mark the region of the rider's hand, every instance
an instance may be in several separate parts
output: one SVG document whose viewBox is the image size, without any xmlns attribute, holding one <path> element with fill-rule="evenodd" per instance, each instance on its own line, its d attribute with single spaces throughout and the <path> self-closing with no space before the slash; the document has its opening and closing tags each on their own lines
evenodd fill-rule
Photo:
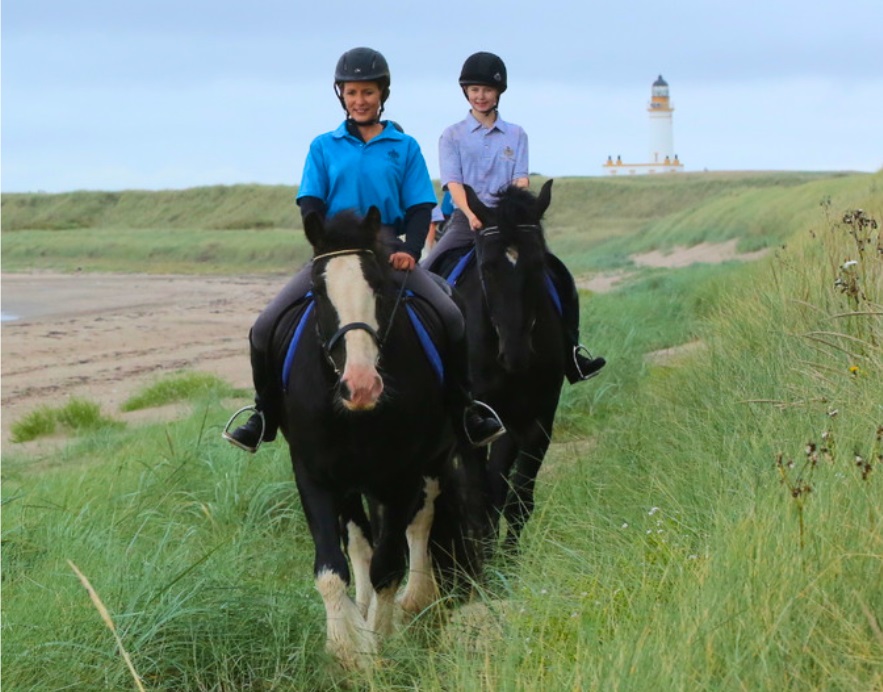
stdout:
<svg viewBox="0 0 883 692">
<path fill-rule="evenodd" d="M 390 263 L 394 269 L 408 271 L 412 270 L 415 266 L 416 262 L 412 255 L 406 252 L 396 252 L 391 254 L 389 259 Z"/>
<path fill-rule="evenodd" d="M 482 229 L 483 225 L 479 218 L 473 214 L 469 213 L 471 214 L 466 215 L 470 225 L 471 230 L 477 231 Z"/>
</svg>

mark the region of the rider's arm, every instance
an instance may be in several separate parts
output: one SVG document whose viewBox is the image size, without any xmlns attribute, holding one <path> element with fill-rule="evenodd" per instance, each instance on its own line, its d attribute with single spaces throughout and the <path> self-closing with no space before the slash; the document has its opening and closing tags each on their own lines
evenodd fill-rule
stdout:
<svg viewBox="0 0 883 692">
<path fill-rule="evenodd" d="M 431 220 L 433 203 L 420 203 L 408 208 L 405 212 L 403 227 L 405 237 L 404 248 L 415 260 L 419 259 L 424 245 Z"/>
<path fill-rule="evenodd" d="M 311 212 L 315 212 L 319 214 L 320 218 L 324 221 L 327 208 L 326 203 L 321 198 L 310 196 L 305 196 L 298 199 L 297 202 L 300 208 L 302 219 L 305 219 Z"/>
<path fill-rule="evenodd" d="M 482 226 L 482 224 L 469 207 L 467 201 L 465 189 L 463 184 L 454 182 L 448 182 L 447 188 L 456 207 L 462 211 L 468 219 L 470 226 L 473 230 L 479 230 Z"/>
</svg>

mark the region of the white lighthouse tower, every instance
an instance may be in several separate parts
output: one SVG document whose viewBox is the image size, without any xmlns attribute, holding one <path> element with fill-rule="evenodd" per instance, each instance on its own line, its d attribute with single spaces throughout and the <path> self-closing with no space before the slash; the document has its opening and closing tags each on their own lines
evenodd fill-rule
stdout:
<svg viewBox="0 0 883 692">
<path fill-rule="evenodd" d="M 673 148 L 673 127 L 672 116 L 674 108 L 670 101 L 669 86 L 660 74 L 651 87 L 651 98 L 647 109 L 650 120 L 650 150 L 648 163 L 623 163 L 620 156 L 617 156 L 615 162 L 610 155 L 603 166 L 605 172 L 610 175 L 623 174 L 645 174 L 683 171 L 683 166 Z"/>
<path fill-rule="evenodd" d="M 673 138 L 672 115 L 674 110 L 669 97 L 669 88 L 667 83 L 660 74 L 658 78 L 652 85 L 651 100 L 648 106 L 651 128 L 651 137 L 650 162 L 657 164 L 670 163 L 675 157 L 673 149 Z"/>
</svg>

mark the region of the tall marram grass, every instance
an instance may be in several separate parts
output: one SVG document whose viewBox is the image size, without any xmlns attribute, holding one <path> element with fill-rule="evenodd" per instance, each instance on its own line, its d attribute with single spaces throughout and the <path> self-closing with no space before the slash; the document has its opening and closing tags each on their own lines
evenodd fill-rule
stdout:
<svg viewBox="0 0 883 692">
<path fill-rule="evenodd" d="M 654 369 L 633 391 L 632 407 L 607 420 L 590 452 L 570 470 L 551 475 L 539 504 L 540 516 L 530 525 L 517 574 L 508 577 L 507 590 L 491 595 L 489 611 L 498 622 L 498 638 L 488 647 L 467 639 L 437 663 L 440 677 L 464 689 L 872 690 L 883 687 L 883 439 L 883 243 L 868 214 L 845 211 L 766 262 L 728 277 L 726 288 L 698 331 L 707 347 L 675 368 Z M 879 218 L 883 200 L 872 198 Z"/>
<path fill-rule="evenodd" d="M 231 405 L 209 398 L 193 416 L 172 424 L 87 437 L 46 460 L 3 452 L 3 683 L 15 690 L 132 689 L 131 676 L 114 639 L 66 561 L 74 562 L 100 595 L 140 678 L 150 690 L 873 690 L 883 688 L 883 498 L 882 432 L 883 256 L 878 252 L 879 228 L 859 253 L 854 210 L 861 203 L 868 219 L 883 219 L 883 197 L 864 183 L 865 197 L 855 204 L 855 191 L 812 201 L 813 220 L 760 264 L 651 271 L 607 295 L 583 296 L 583 329 L 592 347 L 610 361 L 601 377 L 565 390 L 555 443 L 539 478 L 537 507 L 517 558 L 493 561 L 473 603 L 438 628 L 424 616 L 386 644 L 383 664 L 369 674 L 342 673 L 323 653 L 324 611 L 311 583 L 312 548 L 283 444 L 267 445 L 256 457 L 241 454 L 218 439 Z M 690 342 L 701 345 L 664 365 L 646 357 L 651 351 Z"/>
</svg>

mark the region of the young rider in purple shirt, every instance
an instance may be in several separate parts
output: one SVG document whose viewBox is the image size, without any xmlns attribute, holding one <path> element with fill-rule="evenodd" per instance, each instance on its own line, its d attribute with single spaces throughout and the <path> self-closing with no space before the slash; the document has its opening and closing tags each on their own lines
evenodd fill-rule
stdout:
<svg viewBox="0 0 883 692">
<path fill-rule="evenodd" d="M 490 408 L 471 398 L 463 316 L 442 282 L 416 263 L 422 251 L 435 201 L 434 189 L 419 144 L 392 121 L 380 120 L 390 89 L 390 72 L 385 58 L 375 50 L 362 47 L 349 50 L 340 57 L 335 73 L 335 90 L 348 117 L 337 129 L 314 138 L 306 160 L 297 200 L 304 218 L 310 213 L 330 216 L 347 208 L 364 215 L 372 205 L 381 211 L 382 237 L 389 250 L 395 279 L 434 306 L 444 326 L 447 343 L 445 394 L 453 415 L 462 419 L 467 438 L 475 446 L 484 446 L 506 432 L 502 424 Z M 252 369 L 256 393 L 254 411 L 246 423 L 229 433 L 232 419 L 222 435 L 229 443 L 254 453 L 262 442 L 275 439 L 281 413 L 281 384 L 268 359 L 271 337 L 282 314 L 306 296 L 311 287 L 310 265 L 300 270 L 259 316 L 249 334 Z"/>
<path fill-rule="evenodd" d="M 529 186 L 528 137 L 524 129 L 501 118 L 498 111 L 500 95 L 507 90 L 507 72 L 503 60 L 491 52 L 478 52 L 468 57 L 462 68 L 459 83 L 470 105 L 470 110 L 465 119 L 446 128 L 439 139 L 440 185 L 450 193 L 456 208 L 445 228 L 445 233 L 421 263 L 431 271 L 436 270 L 435 263 L 447 251 L 455 248 L 470 247 L 474 244 L 474 233 L 483 226 L 468 205 L 464 185 L 471 186 L 482 202 L 489 206 L 496 206 L 495 193 L 512 184 L 525 188 Z M 578 295 L 572 275 L 558 258 L 549 253 L 547 257 L 551 277 L 559 293 L 562 305 L 562 322 L 569 348 L 566 375 L 571 384 L 597 375 L 606 362 L 602 357 L 594 358 L 579 341 L 579 310 Z"/>
</svg>

